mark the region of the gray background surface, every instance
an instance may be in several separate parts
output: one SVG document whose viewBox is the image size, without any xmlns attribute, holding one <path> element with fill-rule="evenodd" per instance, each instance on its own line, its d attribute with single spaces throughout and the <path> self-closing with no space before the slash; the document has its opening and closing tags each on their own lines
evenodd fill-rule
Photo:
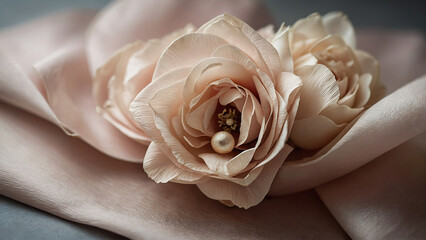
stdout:
<svg viewBox="0 0 426 240">
<path fill-rule="evenodd" d="M 354 1 L 346 0 L 303 0 L 297 1 L 275 0 L 266 0 L 268 6 L 279 22 L 285 21 L 289 24 L 294 23 L 297 19 L 308 16 L 311 12 L 318 12 L 322 14 L 335 10 L 340 10 L 346 13 L 356 27 L 378 27 L 419 30 L 426 32 L 426 0 L 358 0 Z M 57 10 L 71 8 L 86 8 L 99 9 L 111 2 L 110 0 L 0 0 L 0 28 L 8 26 Z"/>
<path fill-rule="evenodd" d="M 279 22 L 286 20 L 288 24 L 292 24 L 296 20 L 306 16 L 315 11 L 323 14 L 333 10 L 341 10 L 346 13 L 357 28 L 373 28 L 408 29 L 426 32 L 426 1 L 422 0 L 388 1 L 384 0 L 359 0 L 355 1 L 333 0 L 284 1 L 280 0 L 267 0 L 268 6 Z M 65 220 L 0 195 L 0 239 L 120 239 L 121 237 L 103 230 Z M 0 0 L 0 29 L 11 26 L 54 11 L 72 8 L 84 8 L 99 9 L 112 1 L 106 0 Z"/>
</svg>

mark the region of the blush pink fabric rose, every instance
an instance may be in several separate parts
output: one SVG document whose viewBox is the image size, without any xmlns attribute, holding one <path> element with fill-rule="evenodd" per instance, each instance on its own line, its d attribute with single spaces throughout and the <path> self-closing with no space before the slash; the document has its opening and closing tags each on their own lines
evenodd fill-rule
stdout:
<svg viewBox="0 0 426 240">
<path fill-rule="evenodd" d="M 150 83 L 158 60 L 161 54 L 167 46 L 171 44 L 175 39 L 194 30 L 193 25 L 189 25 L 184 28 L 169 34 L 159 39 L 153 39 L 146 42 L 138 41 L 128 45 L 119 50 L 110 60 L 97 70 L 94 79 L 93 93 L 98 112 L 107 120 L 127 136 L 143 144 L 147 145 L 151 142 L 149 137 L 143 131 L 134 121 L 129 111 L 130 104 L 136 96 L 144 87 Z"/>
<path fill-rule="evenodd" d="M 332 141 L 341 131 L 367 107 L 374 103 L 383 96 L 384 89 L 379 82 L 380 69 L 377 60 L 367 53 L 356 48 L 356 39 L 354 30 L 352 25 L 345 15 L 339 12 L 331 12 L 322 17 L 316 13 L 296 22 L 289 31 L 290 46 L 294 62 L 295 73 L 302 78 L 303 85 L 301 92 L 301 100 L 294 127 L 291 133 L 291 139 L 298 147 L 309 150 L 320 149 Z"/>
<path fill-rule="evenodd" d="M 208 197 L 219 200 L 228 205 L 248 208 L 257 204 L 265 197 L 277 171 L 292 149 L 286 142 L 294 120 L 299 100 L 300 79 L 292 73 L 291 58 L 286 33 L 271 44 L 247 24 L 235 17 L 225 14 L 214 18 L 194 32 L 186 34 L 172 42 L 161 55 L 154 72 L 151 83 L 146 86 L 129 106 L 134 119 L 153 141 L 149 146 L 143 163 L 144 169 L 150 178 L 159 183 L 172 182 L 194 184 Z M 224 130 L 229 130 L 235 139 L 235 149 L 225 154 L 214 150 L 214 134 Z M 232 121 L 236 125 L 230 125 L 233 129 L 222 128 L 220 115 L 234 113 Z M 283 50 L 278 53 L 275 46 L 279 46 Z"/>
</svg>

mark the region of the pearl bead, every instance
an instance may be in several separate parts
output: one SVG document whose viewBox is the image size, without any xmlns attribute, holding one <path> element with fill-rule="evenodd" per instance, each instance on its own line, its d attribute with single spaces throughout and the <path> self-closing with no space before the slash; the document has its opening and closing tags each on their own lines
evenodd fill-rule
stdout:
<svg viewBox="0 0 426 240">
<path fill-rule="evenodd" d="M 228 118 L 227 120 L 226 118 L 226 123 L 228 126 L 232 126 L 234 124 L 234 120 L 232 118 Z"/>
<path fill-rule="evenodd" d="M 220 131 L 213 135 L 211 139 L 211 145 L 214 150 L 215 151 L 220 154 L 226 154 L 232 152 L 235 146 L 235 141 L 233 137 L 229 132 L 225 131 Z"/>
</svg>

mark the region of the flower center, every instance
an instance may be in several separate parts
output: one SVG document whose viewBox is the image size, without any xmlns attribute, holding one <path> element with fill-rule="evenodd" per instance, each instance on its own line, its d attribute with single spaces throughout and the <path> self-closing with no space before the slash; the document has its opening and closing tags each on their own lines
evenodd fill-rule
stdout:
<svg viewBox="0 0 426 240">
<path fill-rule="evenodd" d="M 226 107 L 228 108 L 224 108 L 222 112 L 218 114 L 218 120 L 219 128 L 227 132 L 238 131 L 240 119 L 240 115 L 239 111 L 232 107 Z"/>
</svg>

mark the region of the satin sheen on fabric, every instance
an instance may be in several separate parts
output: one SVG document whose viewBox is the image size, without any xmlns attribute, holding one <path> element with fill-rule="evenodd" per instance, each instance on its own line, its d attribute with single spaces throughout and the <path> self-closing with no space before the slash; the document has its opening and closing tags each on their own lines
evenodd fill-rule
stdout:
<svg viewBox="0 0 426 240">
<path fill-rule="evenodd" d="M 70 220 L 100 227 L 134 239 L 230 239 L 280 239 L 284 238 L 321 239 L 344 239 L 350 237 L 354 239 L 377 239 L 384 238 L 413 239 L 426 237 L 426 210 L 423 203 L 426 198 L 425 149 L 426 111 L 425 106 L 426 76 L 392 93 L 425 72 L 424 38 L 413 33 L 368 31 L 358 36 L 359 48 L 367 50 L 379 59 L 382 66 L 382 80 L 391 94 L 362 115 L 345 136 L 321 157 L 304 167 L 304 163 L 286 163 L 279 172 L 270 193 L 274 195 L 295 192 L 325 184 L 317 189 L 319 196 L 312 190 L 281 197 L 271 197 L 249 210 L 232 209 L 206 198 L 193 186 L 174 184 L 156 184 L 147 178 L 140 163 L 132 163 L 142 161 L 145 149 L 125 136 L 96 114 L 91 96 L 91 74 L 117 49 L 128 42 L 160 36 L 190 22 L 198 25 L 223 12 L 235 15 L 257 28 L 273 21 L 259 1 L 222 1 L 162 1 L 158 7 L 158 1 L 120 1 L 112 4 L 93 19 L 94 13 L 89 11 L 72 11 L 52 15 L 30 23 L 0 32 L 0 100 L 37 115 L 47 122 L 1 102 L 0 109 L 0 193 L 7 196 Z M 71 135 L 78 133 L 80 138 L 94 147 L 97 151 L 80 140 L 66 136 L 64 132 L 47 121 L 57 125 Z M 351 171 L 360 168 L 348 175 L 326 183 Z M 342 159 L 353 159 L 347 165 Z M 148 25 L 147 31 L 137 31 Z M 416 135 L 422 136 L 405 142 Z M 125 159 L 127 163 L 113 158 Z"/>
</svg>

